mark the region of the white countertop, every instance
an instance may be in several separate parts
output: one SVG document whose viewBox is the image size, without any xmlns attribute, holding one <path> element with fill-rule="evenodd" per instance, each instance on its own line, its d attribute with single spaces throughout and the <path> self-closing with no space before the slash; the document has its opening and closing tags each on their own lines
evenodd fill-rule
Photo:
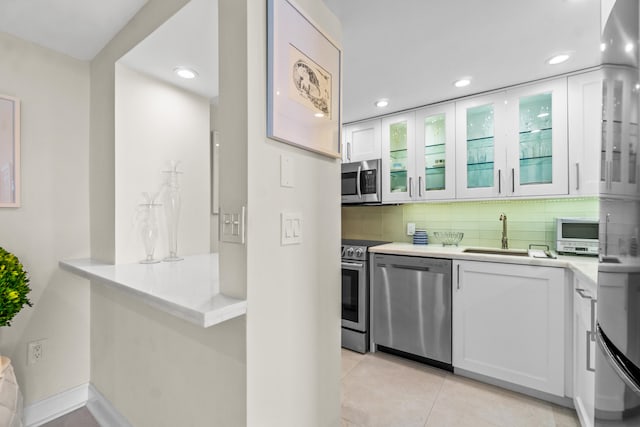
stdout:
<svg viewBox="0 0 640 427">
<path fill-rule="evenodd" d="M 86 278 L 100 281 L 105 284 L 121 290 L 160 310 L 205 328 L 245 314 L 247 305 L 246 300 L 232 298 L 221 293 L 219 289 L 219 273 L 218 254 L 205 254 L 201 255 L 185 256 L 183 261 L 148 264 L 133 263 L 116 265 L 103 263 L 89 259 L 84 259 L 60 261 L 59 265 L 63 269 Z"/>
<path fill-rule="evenodd" d="M 472 253 L 465 253 L 464 251 L 468 247 L 460 246 L 443 246 L 438 244 L 420 245 L 416 245 L 409 243 L 390 243 L 369 248 L 369 252 L 402 255 L 417 256 L 463 260 L 506 263 L 515 264 L 553 267 L 564 268 L 568 268 L 596 284 L 598 271 L 598 257 L 572 256 L 559 255 L 556 259 L 546 258 L 536 258 L 529 256 L 514 256 Z M 495 250 L 495 248 L 483 248 L 481 249 Z"/>
</svg>

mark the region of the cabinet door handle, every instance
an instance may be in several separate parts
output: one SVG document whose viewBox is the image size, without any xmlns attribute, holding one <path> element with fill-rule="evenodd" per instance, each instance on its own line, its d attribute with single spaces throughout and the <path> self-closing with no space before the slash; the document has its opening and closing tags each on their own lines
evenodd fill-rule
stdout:
<svg viewBox="0 0 640 427">
<path fill-rule="evenodd" d="M 419 176 L 418 179 L 418 196 L 421 197 L 422 197 L 422 192 L 423 188 L 422 181 L 422 176 Z"/>
<path fill-rule="evenodd" d="M 576 190 L 580 190 L 580 167 L 579 162 L 577 162 L 575 163 L 576 169 Z"/>
<path fill-rule="evenodd" d="M 413 197 L 413 193 L 412 189 L 413 183 L 412 177 L 409 177 L 409 183 L 408 187 L 409 193 L 409 197 L 411 198 Z"/>
<path fill-rule="evenodd" d="M 576 288 L 575 291 L 584 299 L 592 299 L 592 297 L 586 293 L 585 289 L 580 288 Z"/>
<path fill-rule="evenodd" d="M 586 331 L 586 367 L 587 371 L 595 372 L 595 368 L 591 368 L 591 342 L 595 339 L 594 334 L 590 331 Z"/>
<path fill-rule="evenodd" d="M 515 171 L 513 167 L 511 172 L 512 184 L 512 193 L 515 193 Z"/>
<path fill-rule="evenodd" d="M 592 298 L 591 301 L 590 307 L 591 311 L 590 315 L 591 321 L 591 340 L 595 342 L 596 334 L 596 308 L 595 306 L 597 302 L 597 300 Z"/>
<path fill-rule="evenodd" d="M 501 169 L 498 169 L 498 194 L 501 194 Z"/>
<path fill-rule="evenodd" d="M 457 289 L 460 290 L 460 264 L 457 264 Z"/>
</svg>

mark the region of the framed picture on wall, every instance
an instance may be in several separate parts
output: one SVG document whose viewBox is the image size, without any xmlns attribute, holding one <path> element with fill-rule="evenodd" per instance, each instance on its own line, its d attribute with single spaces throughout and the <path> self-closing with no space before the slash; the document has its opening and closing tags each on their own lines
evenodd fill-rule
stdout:
<svg viewBox="0 0 640 427">
<path fill-rule="evenodd" d="M 4 95 L 0 95 L 0 207 L 20 207 L 20 101 L 16 98 Z"/>
<path fill-rule="evenodd" d="M 341 50 L 326 35 L 287 0 L 268 0 L 268 93 L 267 137 L 334 158 L 340 158 L 341 88 Z"/>
</svg>

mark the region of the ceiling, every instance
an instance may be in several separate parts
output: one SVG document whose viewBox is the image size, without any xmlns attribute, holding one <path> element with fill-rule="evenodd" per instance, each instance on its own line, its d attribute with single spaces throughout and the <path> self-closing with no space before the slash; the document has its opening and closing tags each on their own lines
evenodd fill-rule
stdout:
<svg viewBox="0 0 640 427">
<path fill-rule="evenodd" d="M 343 121 L 348 122 L 590 67 L 600 63 L 600 0 L 493 0 L 484 2 L 467 0 L 397 0 L 393 2 L 366 0 L 324 0 L 343 23 Z M 91 60 L 144 4 L 147 0 L 1 0 L 0 5 L 0 30 L 83 60 Z M 179 85 L 209 98 L 215 98 L 218 92 L 217 59 L 217 0 L 192 0 L 155 32 L 124 56 L 123 62 L 135 69 Z M 198 79 L 179 82 L 171 72 L 178 65 L 193 66 L 200 74 Z M 544 61 L 558 52 L 572 52 L 572 58 L 563 65 L 549 66 Z M 471 77 L 472 85 L 461 89 L 453 87 L 452 83 L 462 77 Z M 381 110 L 372 104 L 379 98 L 389 98 L 389 106 Z"/>
<path fill-rule="evenodd" d="M 348 122 L 547 77 L 598 65 L 600 61 L 600 2 L 593 0 L 500 0 L 482 1 L 460 0 L 396 0 L 392 2 L 364 0 L 324 0 L 342 22 L 343 38 L 343 122 Z M 544 61 L 559 52 L 572 52 L 571 58 L 563 64 L 551 66 Z M 452 82 L 463 77 L 471 77 L 471 85 L 465 88 L 455 88 Z M 373 105 L 380 98 L 389 98 L 389 106 L 381 110 Z"/>
<path fill-rule="evenodd" d="M 82 60 L 91 60 L 126 24 L 147 2 L 146 0 L 0 0 L 0 31 Z"/>
<path fill-rule="evenodd" d="M 192 0 L 135 47 L 121 57 L 120 61 L 129 67 L 208 98 L 213 102 L 218 96 L 218 33 L 217 29 L 218 15 L 218 0 Z M 187 80 L 179 77 L 172 71 L 177 67 L 188 67 L 198 72 L 198 78 Z"/>
</svg>

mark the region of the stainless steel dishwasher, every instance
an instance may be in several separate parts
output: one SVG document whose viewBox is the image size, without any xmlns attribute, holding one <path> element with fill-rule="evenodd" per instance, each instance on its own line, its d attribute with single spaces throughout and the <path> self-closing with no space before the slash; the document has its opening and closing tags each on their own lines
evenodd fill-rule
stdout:
<svg viewBox="0 0 640 427">
<path fill-rule="evenodd" d="M 451 328 L 452 320 L 451 303 L 452 299 L 451 278 L 452 260 L 431 258 L 378 254 L 373 257 L 372 294 L 372 341 L 378 349 L 390 349 L 429 359 L 446 368 L 451 367 Z"/>
</svg>

